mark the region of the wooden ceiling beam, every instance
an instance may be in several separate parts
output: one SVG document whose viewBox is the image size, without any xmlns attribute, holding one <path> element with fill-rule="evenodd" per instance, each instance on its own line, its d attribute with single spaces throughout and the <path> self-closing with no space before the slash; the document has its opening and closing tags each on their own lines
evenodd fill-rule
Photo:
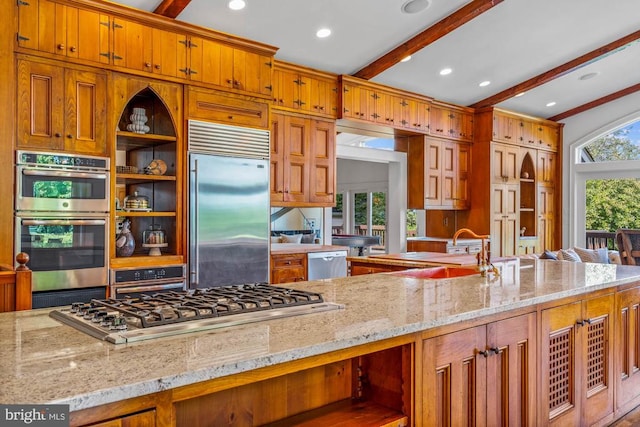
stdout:
<svg viewBox="0 0 640 427">
<path fill-rule="evenodd" d="M 571 116 L 575 115 L 610 102 L 636 92 L 640 91 L 640 83 L 634 85 L 584 104 L 556 115 L 548 118 L 550 120 L 555 121 L 559 121 Z"/>
<path fill-rule="evenodd" d="M 576 70 L 606 57 L 609 55 L 624 49 L 630 45 L 640 40 L 640 30 L 585 54 L 568 62 L 536 76 L 517 85 L 504 90 L 469 106 L 473 108 L 480 108 L 492 106 L 511 98 L 520 93 L 525 92 Z"/>
<path fill-rule="evenodd" d="M 368 80 L 397 64 L 406 57 L 415 53 L 478 16 L 495 6 L 504 0 L 474 0 L 469 3 L 450 15 L 420 33 L 384 55 L 355 73 L 353 76 Z"/>
<path fill-rule="evenodd" d="M 163 0 L 154 11 L 153 13 L 161 15 L 170 18 L 174 19 L 184 10 L 191 0 Z"/>
</svg>

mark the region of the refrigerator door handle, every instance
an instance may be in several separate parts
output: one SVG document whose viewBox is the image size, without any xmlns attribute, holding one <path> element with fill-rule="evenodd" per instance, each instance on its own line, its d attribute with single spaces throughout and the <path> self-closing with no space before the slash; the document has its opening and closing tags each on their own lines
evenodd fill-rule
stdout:
<svg viewBox="0 0 640 427">
<path fill-rule="evenodd" d="M 193 224 L 191 224 L 191 240 L 192 244 L 190 257 L 194 260 L 192 269 L 190 273 L 191 275 L 191 284 L 193 284 L 196 288 L 199 280 L 199 270 L 198 272 L 199 260 L 197 230 L 199 230 L 198 201 L 198 158 L 193 158 L 193 167 L 192 171 L 193 177 L 193 187 L 196 191 L 193 191 L 191 196 L 194 200 L 192 207 L 192 214 Z"/>
</svg>

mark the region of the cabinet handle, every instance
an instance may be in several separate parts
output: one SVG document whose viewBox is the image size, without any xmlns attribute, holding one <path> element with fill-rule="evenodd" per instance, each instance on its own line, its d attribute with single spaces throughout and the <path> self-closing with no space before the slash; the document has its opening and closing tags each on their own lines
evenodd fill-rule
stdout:
<svg viewBox="0 0 640 427">
<path fill-rule="evenodd" d="M 229 116 L 227 117 L 229 120 L 233 120 L 233 116 Z"/>
<path fill-rule="evenodd" d="M 57 138 L 60 138 L 62 135 L 60 133 L 56 133 L 53 135 Z"/>
<path fill-rule="evenodd" d="M 490 349 L 493 353 L 497 355 L 498 354 L 500 353 L 500 349 L 496 347 L 491 347 Z"/>
<path fill-rule="evenodd" d="M 58 50 L 62 50 L 61 51 L 65 49 L 65 45 L 61 43 L 62 44 L 60 44 L 57 46 Z"/>
<path fill-rule="evenodd" d="M 74 138 L 73 137 L 72 134 L 67 134 L 67 138 L 70 139 Z"/>
<path fill-rule="evenodd" d="M 69 48 L 70 52 L 76 52 L 76 50 L 77 50 L 75 46 L 72 46 Z"/>
<path fill-rule="evenodd" d="M 158 64 L 157 63 L 154 67 L 155 69 L 160 70 L 161 68 L 162 67 Z"/>
<path fill-rule="evenodd" d="M 150 68 L 152 64 L 149 62 L 145 62 L 144 66 L 147 68 Z"/>
<path fill-rule="evenodd" d="M 486 350 L 482 351 L 478 350 L 478 353 L 486 358 L 490 355 L 488 350 Z"/>
<path fill-rule="evenodd" d="M 584 326 L 586 324 L 590 324 L 592 323 L 591 319 L 586 319 L 582 320 L 579 320 L 575 323 L 580 326 Z"/>
</svg>

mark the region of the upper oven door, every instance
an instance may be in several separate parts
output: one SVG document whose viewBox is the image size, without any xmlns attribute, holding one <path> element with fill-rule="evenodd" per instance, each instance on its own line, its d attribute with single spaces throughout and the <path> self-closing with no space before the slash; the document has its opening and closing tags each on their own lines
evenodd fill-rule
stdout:
<svg viewBox="0 0 640 427">
<path fill-rule="evenodd" d="M 27 165 L 19 165 L 15 168 L 17 172 L 16 183 L 16 211 L 48 211 L 71 212 L 109 212 L 109 171 L 78 171 L 66 169 L 40 168 Z"/>
</svg>

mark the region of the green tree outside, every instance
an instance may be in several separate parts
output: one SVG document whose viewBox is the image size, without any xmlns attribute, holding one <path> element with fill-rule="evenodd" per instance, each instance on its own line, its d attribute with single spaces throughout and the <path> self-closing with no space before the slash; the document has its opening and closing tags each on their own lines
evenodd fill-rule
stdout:
<svg viewBox="0 0 640 427">
<path fill-rule="evenodd" d="M 614 232 L 619 228 L 640 228 L 640 182 L 636 179 L 606 179 L 602 180 L 587 180 L 586 185 L 586 220 L 585 225 L 587 230 L 601 230 Z M 595 162 L 605 162 L 627 160 L 640 160 L 640 148 L 630 140 L 627 136 L 631 127 L 627 127 L 595 140 L 583 148 L 586 154 Z"/>
</svg>

